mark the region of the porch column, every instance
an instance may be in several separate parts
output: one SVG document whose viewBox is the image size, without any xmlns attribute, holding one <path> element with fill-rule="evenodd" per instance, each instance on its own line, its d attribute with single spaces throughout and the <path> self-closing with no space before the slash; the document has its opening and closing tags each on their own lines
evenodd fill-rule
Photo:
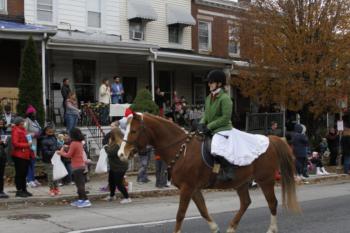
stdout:
<svg viewBox="0 0 350 233">
<path fill-rule="evenodd" d="M 42 73 L 42 93 L 43 97 L 44 115 L 44 120 L 46 120 L 47 113 L 46 98 L 46 47 L 46 40 L 45 42 L 46 36 L 46 32 L 42 40 L 41 53 Z"/>
<path fill-rule="evenodd" d="M 151 87 L 152 99 L 154 102 L 155 98 L 155 82 L 154 67 L 154 60 L 151 60 Z"/>
</svg>

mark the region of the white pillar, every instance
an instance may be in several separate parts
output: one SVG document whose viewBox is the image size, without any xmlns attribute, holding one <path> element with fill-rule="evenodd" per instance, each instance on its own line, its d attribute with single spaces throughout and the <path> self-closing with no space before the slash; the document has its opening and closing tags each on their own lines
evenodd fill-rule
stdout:
<svg viewBox="0 0 350 233">
<path fill-rule="evenodd" d="M 41 53 L 42 73 L 42 93 L 43 97 L 44 115 L 44 120 L 46 121 L 47 108 L 46 103 L 46 47 L 46 41 L 45 43 L 46 36 L 46 32 L 42 40 L 42 44 L 41 49 L 42 49 Z"/>
<path fill-rule="evenodd" d="M 152 99 L 154 102 L 155 98 L 155 82 L 154 67 L 154 62 L 152 59 L 151 64 L 151 87 Z"/>
</svg>

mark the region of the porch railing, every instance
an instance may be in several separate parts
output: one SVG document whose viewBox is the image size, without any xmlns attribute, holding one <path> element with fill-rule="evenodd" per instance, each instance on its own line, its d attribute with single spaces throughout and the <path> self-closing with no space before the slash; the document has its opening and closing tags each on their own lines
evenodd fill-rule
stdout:
<svg viewBox="0 0 350 233">
<path fill-rule="evenodd" d="M 99 122 L 98 118 L 93 110 L 90 105 L 86 104 L 87 105 L 82 106 L 82 117 L 80 122 L 81 126 L 86 126 L 90 133 L 91 134 L 90 139 L 91 139 L 95 142 L 99 149 L 103 148 L 102 147 L 102 143 L 103 139 L 105 136 L 105 134 Z"/>
</svg>

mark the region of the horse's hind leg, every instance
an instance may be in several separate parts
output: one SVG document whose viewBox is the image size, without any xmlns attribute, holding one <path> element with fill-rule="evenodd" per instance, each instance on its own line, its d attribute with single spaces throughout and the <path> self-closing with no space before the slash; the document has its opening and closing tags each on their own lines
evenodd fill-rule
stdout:
<svg viewBox="0 0 350 233">
<path fill-rule="evenodd" d="M 180 198 L 179 207 L 177 213 L 176 220 L 175 229 L 174 233 L 180 233 L 181 231 L 181 227 L 187 210 L 189 205 L 189 203 L 192 197 L 193 191 L 193 189 L 187 186 L 183 186 L 180 190 Z"/>
<path fill-rule="evenodd" d="M 277 233 L 278 231 L 276 213 L 277 215 L 277 210 L 278 202 L 275 195 L 274 186 L 274 181 L 270 181 L 272 182 L 260 183 L 259 184 L 260 186 L 268 203 L 269 208 L 271 213 L 271 220 L 269 228 L 267 232 L 268 233 Z"/>
<path fill-rule="evenodd" d="M 211 217 L 208 212 L 203 195 L 201 191 L 199 190 L 193 194 L 192 198 L 196 205 L 202 217 L 207 220 L 207 221 L 212 232 L 213 233 L 218 233 L 220 232 L 219 228 L 212 218 Z"/>
<path fill-rule="evenodd" d="M 240 201 L 240 208 L 238 212 L 237 212 L 235 216 L 230 223 L 230 225 L 228 229 L 227 228 L 227 233 L 235 233 L 239 223 L 242 217 L 247 209 L 251 203 L 251 201 L 249 193 L 249 185 L 248 183 L 241 186 L 237 189 L 237 194 L 239 195 Z"/>
</svg>

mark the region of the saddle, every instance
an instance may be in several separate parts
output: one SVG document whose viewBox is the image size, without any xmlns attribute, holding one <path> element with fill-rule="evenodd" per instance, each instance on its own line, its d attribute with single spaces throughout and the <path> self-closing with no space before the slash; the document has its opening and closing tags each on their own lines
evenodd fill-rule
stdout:
<svg viewBox="0 0 350 233">
<path fill-rule="evenodd" d="M 203 143 L 202 141 L 201 150 L 202 158 L 204 162 L 208 167 L 212 169 L 214 174 L 216 174 L 214 180 L 211 180 L 211 181 L 209 186 L 213 185 L 214 182 L 215 184 L 216 178 L 221 181 L 229 181 L 233 179 L 233 171 L 234 165 L 230 163 L 224 158 L 220 156 L 215 156 L 211 154 L 211 148 L 212 138 L 210 137 L 205 137 Z"/>
</svg>

